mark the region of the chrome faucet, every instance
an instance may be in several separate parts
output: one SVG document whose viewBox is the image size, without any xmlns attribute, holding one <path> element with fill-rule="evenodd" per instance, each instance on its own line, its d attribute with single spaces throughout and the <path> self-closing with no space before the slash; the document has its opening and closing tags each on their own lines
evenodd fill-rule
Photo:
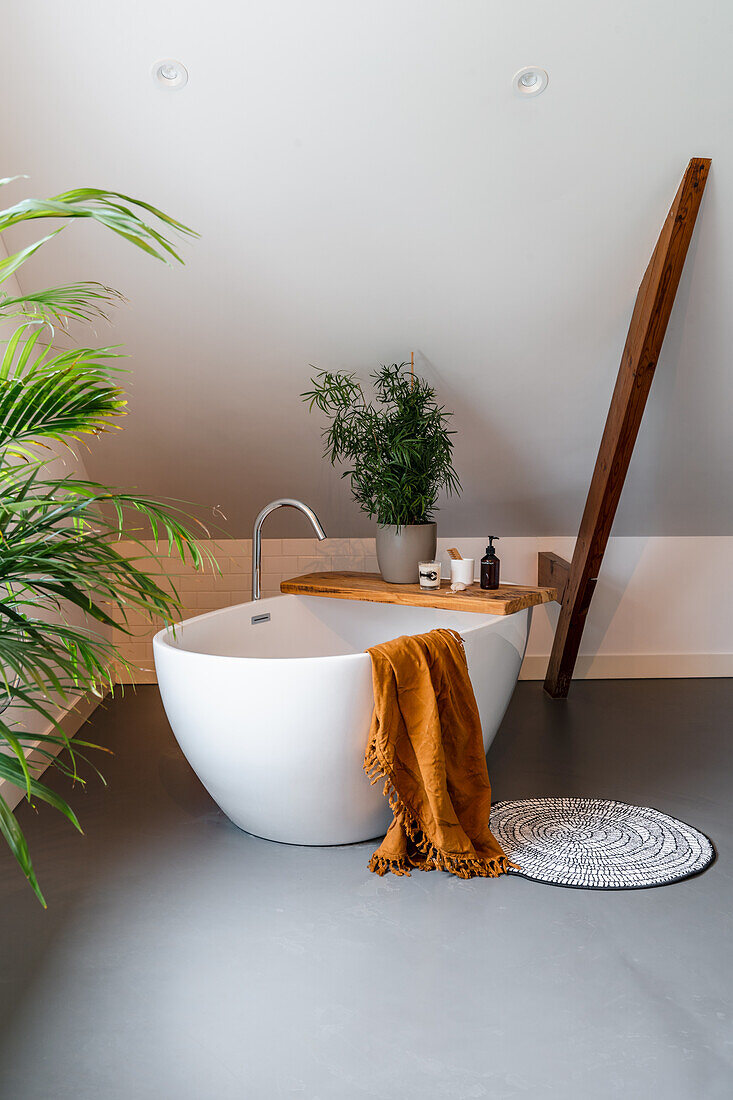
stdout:
<svg viewBox="0 0 733 1100">
<path fill-rule="evenodd" d="M 263 508 L 255 520 L 253 531 L 252 560 L 252 601 L 260 600 L 261 584 L 261 533 L 263 522 L 272 512 L 281 507 L 292 507 L 297 509 L 307 516 L 311 523 L 319 540 L 323 540 L 327 537 L 315 513 L 310 507 L 295 499 L 284 498 L 273 501 Z"/>
</svg>

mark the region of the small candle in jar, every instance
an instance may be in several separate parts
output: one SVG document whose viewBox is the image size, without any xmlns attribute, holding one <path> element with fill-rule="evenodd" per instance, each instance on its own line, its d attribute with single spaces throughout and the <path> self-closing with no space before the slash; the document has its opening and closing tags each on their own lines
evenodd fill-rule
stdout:
<svg viewBox="0 0 733 1100">
<path fill-rule="evenodd" d="M 435 589 L 440 588 L 441 578 L 441 563 L 438 561 L 419 562 L 419 583 L 421 588 Z"/>
</svg>

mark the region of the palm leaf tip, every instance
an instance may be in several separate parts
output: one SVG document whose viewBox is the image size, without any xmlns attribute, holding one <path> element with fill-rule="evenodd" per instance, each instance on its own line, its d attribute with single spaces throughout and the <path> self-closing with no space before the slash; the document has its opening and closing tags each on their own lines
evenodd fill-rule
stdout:
<svg viewBox="0 0 733 1100">
<path fill-rule="evenodd" d="M 25 199 L 0 213 L 0 232 L 24 221 L 49 218 L 62 219 L 91 218 L 150 255 L 169 263 L 169 257 L 182 264 L 183 261 L 164 232 L 152 225 L 152 219 L 159 221 L 165 230 L 171 230 L 182 237 L 198 238 L 199 233 L 152 205 L 117 192 L 96 188 L 80 188 L 46 199 Z"/>
</svg>

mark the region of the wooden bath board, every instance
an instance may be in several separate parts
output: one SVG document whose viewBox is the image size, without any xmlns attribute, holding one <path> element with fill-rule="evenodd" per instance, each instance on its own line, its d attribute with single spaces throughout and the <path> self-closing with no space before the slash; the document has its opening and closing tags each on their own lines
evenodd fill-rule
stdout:
<svg viewBox="0 0 733 1100">
<path fill-rule="evenodd" d="M 323 572 L 308 574 L 281 582 L 282 593 L 362 601 L 427 607 L 484 614 L 509 615 L 536 605 L 556 600 L 558 596 L 556 588 L 551 586 L 536 586 L 502 585 L 496 590 L 482 590 L 477 583 L 460 592 L 452 593 L 449 582 L 444 581 L 439 589 L 425 589 L 416 584 L 391 584 L 384 581 L 379 574 L 358 572 Z"/>
</svg>

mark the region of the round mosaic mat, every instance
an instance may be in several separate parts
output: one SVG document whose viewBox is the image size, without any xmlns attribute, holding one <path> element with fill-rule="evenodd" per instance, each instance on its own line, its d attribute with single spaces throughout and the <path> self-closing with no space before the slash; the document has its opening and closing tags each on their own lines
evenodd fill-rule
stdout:
<svg viewBox="0 0 733 1100">
<path fill-rule="evenodd" d="M 498 802 L 491 810 L 490 827 L 506 854 L 521 869 L 508 872 L 541 882 L 561 886 L 591 889 L 629 889 L 659 886 L 678 881 L 703 871 L 715 858 L 714 846 L 705 835 L 688 825 L 653 808 L 634 806 L 611 800 L 579 798 L 545 798 Z"/>
</svg>

